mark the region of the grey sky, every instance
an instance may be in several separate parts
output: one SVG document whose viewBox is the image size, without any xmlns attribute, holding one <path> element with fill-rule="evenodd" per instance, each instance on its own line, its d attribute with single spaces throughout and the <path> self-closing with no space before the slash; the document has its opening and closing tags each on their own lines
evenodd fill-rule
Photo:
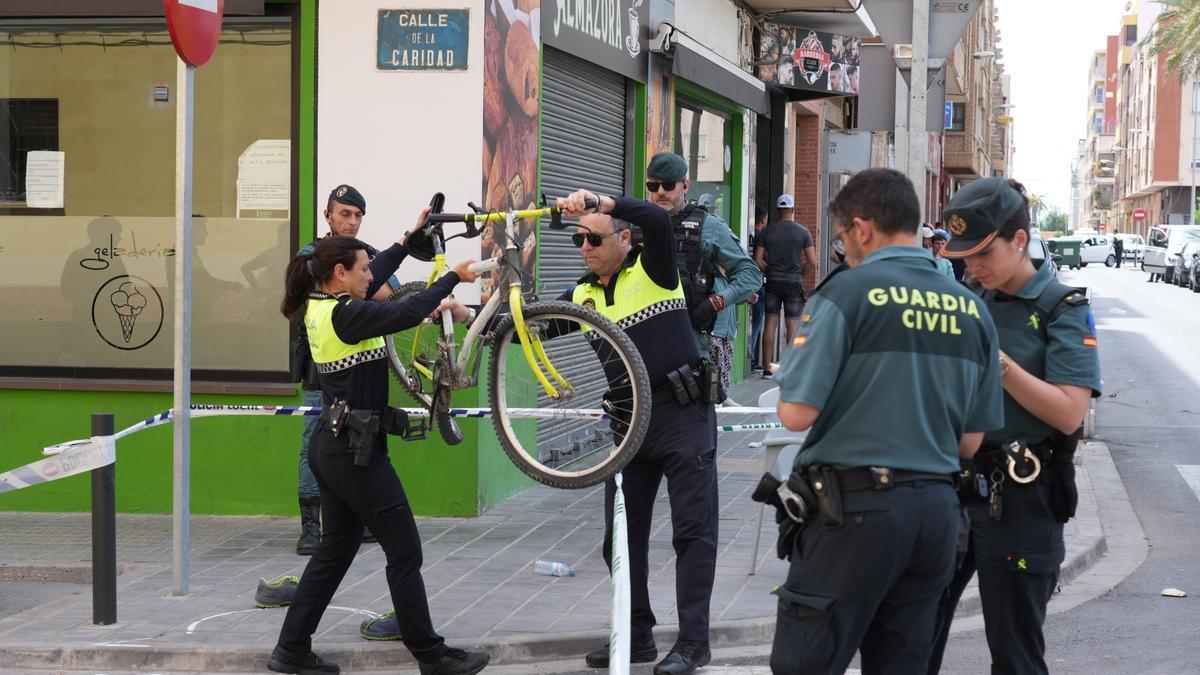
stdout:
<svg viewBox="0 0 1200 675">
<path fill-rule="evenodd" d="M 1089 63 L 1094 51 L 1104 49 L 1106 36 L 1117 34 L 1127 0 L 997 0 L 1004 66 L 1011 79 L 1016 153 L 1012 177 L 1025 184 L 1029 192 L 1044 195 L 1051 206 L 1070 213 L 1070 171 L 1078 141 L 1085 133 L 1088 119 Z"/>
</svg>

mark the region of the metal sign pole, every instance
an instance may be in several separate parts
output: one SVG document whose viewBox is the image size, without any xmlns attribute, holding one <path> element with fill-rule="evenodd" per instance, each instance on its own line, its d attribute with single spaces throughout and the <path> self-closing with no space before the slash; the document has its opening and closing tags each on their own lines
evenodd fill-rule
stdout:
<svg viewBox="0 0 1200 675">
<path fill-rule="evenodd" d="M 176 183 L 176 233 L 174 319 L 173 482 L 173 595 L 185 595 L 189 589 L 190 449 L 191 302 L 192 264 L 192 176 L 194 67 L 177 60 Z"/>
</svg>

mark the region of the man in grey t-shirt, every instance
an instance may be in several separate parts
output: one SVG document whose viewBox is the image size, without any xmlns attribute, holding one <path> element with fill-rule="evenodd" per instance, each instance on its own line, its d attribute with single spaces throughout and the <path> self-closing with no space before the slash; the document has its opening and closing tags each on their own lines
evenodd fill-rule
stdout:
<svg viewBox="0 0 1200 675">
<path fill-rule="evenodd" d="M 812 237 L 807 228 L 793 221 L 794 201 L 792 195 L 782 194 L 777 201 L 779 220 L 766 226 L 755 242 L 755 261 L 766 276 L 766 295 L 765 324 L 763 336 L 764 378 L 771 377 L 769 366 L 773 361 L 780 311 L 784 310 L 788 339 L 794 334 L 802 314 L 805 299 L 803 276 L 807 268 L 815 269 L 817 262 Z"/>
</svg>

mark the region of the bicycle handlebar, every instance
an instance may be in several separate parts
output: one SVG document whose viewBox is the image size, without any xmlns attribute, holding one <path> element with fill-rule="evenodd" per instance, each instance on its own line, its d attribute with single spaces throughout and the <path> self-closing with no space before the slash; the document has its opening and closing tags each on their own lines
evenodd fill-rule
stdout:
<svg viewBox="0 0 1200 675">
<path fill-rule="evenodd" d="M 508 211 L 487 211 L 471 213 L 430 213 L 427 217 L 425 225 L 445 223 L 464 223 L 468 225 L 468 237 L 478 236 L 478 231 L 474 226 L 481 223 L 485 224 L 505 221 L 510 213 L 515 220 L 531 218 L 551 217 L 550 229 L 560 230 L 566 227 L 561 218 L 561 210 L 556 206 L 544 206 L 539 208 Z M 589 208 L 597 208 L 598 200 L 587 199 L 584 204 Z M 547 201 L 543 194 L 543 203 Z"/>
</svg>

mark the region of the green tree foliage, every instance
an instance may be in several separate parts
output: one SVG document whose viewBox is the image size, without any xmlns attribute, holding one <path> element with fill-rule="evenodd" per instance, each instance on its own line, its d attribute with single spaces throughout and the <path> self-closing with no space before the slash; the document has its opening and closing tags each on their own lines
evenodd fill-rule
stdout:
<svg viewBox="0 0 1200 675">
<path fill-rule="evenodd" d="M 1200 0 L 1159 0 L 1163 10 L 1158 18 L 1155 30 L 1145 38 L 1144 43 L 1150 46 L 1151 54 L 1156 56 L 1164 52 L 1168 54 L 1166 62 L 1168 69 L 1178 75 L 1182 81 L 1194 80 L 1200 72 Z"/>
<path fill-rule="evenodd" d="M 1044 231 L 1054 231 L 1061 232 L 1066 230 L 1068 222 L 1067 214 L 1058 209 L 1051 209 L 1042 221 L 1040 227 Z"/>
</svg>

